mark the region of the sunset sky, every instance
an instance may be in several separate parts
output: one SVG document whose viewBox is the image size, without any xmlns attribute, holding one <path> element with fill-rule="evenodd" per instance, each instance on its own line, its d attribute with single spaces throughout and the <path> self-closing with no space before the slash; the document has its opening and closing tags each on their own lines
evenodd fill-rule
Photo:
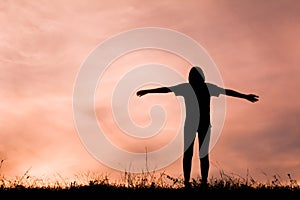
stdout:
<svg viewBox="0 0 300 200">
<path fill-rule="evenodd" d="M 192 38 L 205 48 L 215 63 L 223 79 L 224 87 L 247 93 L 259 94 L 260 100 L 254 104 L 243 100 L 230 97 L 226 97 L 226 116 L 221 136 L 211 152 L 210 157 L 211 162 L 210 177 L 218 177 L 220 169 L 230 173 L 246 176 L 247 172 L 257 180 L 271 180 L 273 175 L 278 175 L 286 181 L 288 172 L 294 178 L 300 181 L 300 130 L 299 126 L 300 112 L 299 78 L 300 68 L 300 1 L 294 0 L 170 0 L 141 1 L 135 0 L 92 0 L 12 1 L 0 0 L 0 84 L 1 88 L 0 93 L 0 160 L 4 160 L 0 170 L 0 174 L 10 177 L 22 175 L 27 169 L 34 176 L 44 176 L 54 174 L 59 174 L 64 177 L 71 177 L 75 174 L 91 171 L 99 173 L 107 173 L 116 178 L 120 177 L 120 172 L 102 164 L 91 155 L 82 143 L 76 129 L 73 118 L 72 101 L 73 89 L 76 78 L 82 64 L 91 52 L 97 45 L 116 34 L 136 28 L 149 27 L 160 27 L 178 31 Z M 114 126 L 108 104 L 115 81 L 134 66 L 150 63 L 160 63 L 171 66 L 186 77 L 190 66 L 186 61 L 168 53 L 144 50 L 124 57 L 112 64 L 102 82 L 106 88 L 99 87 L 96 95 L 100 99 L 96 104 L 98 120 L 103 122 L 113 142 L 122 148 L 132 148 L 136 151 L 143 151 L 145 146 L 155 149 L 167 143 L 168 137 L 179 128 L 179 119 L 177 115 L 167 119 L 166 128 L 170 127 L 161 138 L 139 141 L 129 140 Z M 142 114 L 143 108 L 149 108 L 151 102 L 160 102 L 168 110 L 175 113 L 180 110 L 171 106 L 178 101 L 175 96 L 153 96 L 138 98 L 134 95 L 131 100 L 132 118 L 138 123 L 149 122 L 146 111 Z M 163 170 L 176 177 L 182 175 L 181 158 Z M 193 161 L 193 177 L 199 176 L 199 160 L 195 154 Z"/>
</svg>

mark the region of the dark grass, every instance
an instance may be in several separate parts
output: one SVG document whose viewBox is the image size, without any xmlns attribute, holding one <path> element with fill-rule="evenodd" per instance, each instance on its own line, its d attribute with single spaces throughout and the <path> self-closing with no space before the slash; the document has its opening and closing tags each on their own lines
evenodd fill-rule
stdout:
<svg viewBox="0 0 300 200">
<path fill-rule="evenodd" d="M 0 178 L 0 192 L 3 196 L 7 195 L 12 198 L 15 196 L 46 198 L 58 198 L 64 196 L 70 198 L 79 198 L 116 199 L 172 199 L 217 198 L 223 197 L 226 198 L 260 198 L 264 197 L 271 198 L 300 198 L 300 187 L 296 181 L 288 173 L 284 182 L 278 175 L 274 175 L 271 182 L 263 183 L 256 181 L 250 176 L 243 177 L 234 175 L 228 175 L 221 170 L 219 177 L 210 179 L 208 185 L 202 185 L 200 178 L 196 179 L 192 179 L 190 188 L 184 187 L 182 178 L 172 177 L 163 172 L 159 174 L 152 172 L 137 174 L 133 174 L 126 172 L 122 175 L 120 183 L 111 182 L 107 176 L 99 176 L 88 174 L 77 176 L 77 180 L 68 181 L 60 177 L 60 181 L 52 181 L 51 184 L 44 180 L 35 178 L 30 176 L 28 170 L 22 177 L 17 177 L 13 180 L 7 180 L 3 174 Z"/>
<path fill-rule="evenodd" d="M 8 195 L 11 197 L 18 196 L 26 197 L 53 198 L 64 196 L 71 198 L 85 198 L 89 196 L 104 199 L 165 199 L 166 197 L 169 199 L 193 199 L 196 197 L 202 198 L 207 197 L 215 198 L 213 197 L 236 198 L 258 198 L 262 197 L 275 198 L 289 198 L 300 197 L 299 189 L 284 187 L 266 187 L 254 188 L 247 186 L 234 187 L 214 186 L 203 187 L 199 186 L 188 188 L 178 188 L 148 187 L 131 187 L 107 185 L 98 184 L 96 185 L 92 185 L 63 188 L 40 188 L 32 187 L 28 188 L 24 187 L 6 188 L 1 189 L 1 194 Z"/>
</svg>

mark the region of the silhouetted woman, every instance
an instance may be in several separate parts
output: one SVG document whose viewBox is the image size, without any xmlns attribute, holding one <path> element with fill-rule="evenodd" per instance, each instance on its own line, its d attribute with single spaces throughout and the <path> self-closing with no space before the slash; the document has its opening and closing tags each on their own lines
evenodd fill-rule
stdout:
<svg viewBox="0 0 300 200">
<path fill-rule="evenodd" d="M 205 82 L 205 75 L 200 67 L 195 66 L 190 69 L 188 79 L 188 83 L 183 83 L 169 87 L 162 87 L 151 89 L 141 90 L 137 92 L 138 97 L 150 93 L 166 93 L 173 92 L 177 96 L 183 96 L 185 101 L 186 115 L 184 126 L 184 149 L 183 164 L 184 180 L 185 186 L 190 186 L 190 179 L 194 142 L 197 132 L 198 134 L 201 176 L 202 184 L 206 185 L 209 171 L 209 145 L 211 129 L 210 114 L 210 102 L 212 95 L 217 97 L 221 94 L 245 99 L 252 102 L 258 101 L 258 96 L 253 94 L 245 94 L 229 89 L 224 89 L 213 84 Z"/>
</svg>

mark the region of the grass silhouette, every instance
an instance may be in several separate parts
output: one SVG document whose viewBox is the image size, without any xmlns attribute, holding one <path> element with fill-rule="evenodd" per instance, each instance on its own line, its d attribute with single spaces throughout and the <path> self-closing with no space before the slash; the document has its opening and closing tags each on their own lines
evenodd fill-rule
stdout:
<svg viewBox="0 0 300 200">
<path fill-rule="evenodd" d="M 10 197 L 22 195 L 22 197 L 60 197 L 64 195 L 69 198 L 75 198 L 82 197 L 86 198 L 87 195 L 97 195 L 97 198 L 106 199 L 116 198 L 117 199 L 163 199 L 167 198 L 174 199 L 184 199 L 205 197 L 207 198 L 220 197 L 231 198 L 255 197 L 255 198 L 264 196 L 278 198 L 278 197 L 287 198 L 290 196 L 300 195 L 300 187 L 296 180 L 288 173 L 285 182 L 277 175 L 272 176 L 273 180 L 266 183 L 260 183 L 248 174 L 244 177 L 236 175 L 229 175 L 220 169 L 220 177 L 213 177 L 209 179 L 209 184 L 206 186 L 201 185 L 200 177 L 192 179 L 190 188 L 184 188 L 183 179 L 179 177 L 173 177 L 165 173 L 149 172 L 136 173 L 124 172 L 119 182 L 112 182 L 107 175 L 99 175 L 88 172 L 84 174 L 77 175 L 75 180 L 68 180 L 57 174 L 56 181 L 31 176 L 28 169 L 23 175 L 12 180 L 5 177 L 4 175 L 0 174 L 0 193 L 10 195 Z"/>
</svg>

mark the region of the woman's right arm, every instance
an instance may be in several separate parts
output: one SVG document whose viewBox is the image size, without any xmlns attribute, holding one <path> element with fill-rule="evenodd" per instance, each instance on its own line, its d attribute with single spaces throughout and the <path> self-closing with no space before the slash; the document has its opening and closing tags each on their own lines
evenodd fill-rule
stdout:
<svg viewBox="0 0 300 200">
<path fill-rule="evenodd" d="M 138 97 L 145 95 L 149 93 L 164 93 L 173 92 L 167 87 L 158 87 L 160 88 L 156 88 L 150 89 L 140 90 L 136 93 Z"/>
</svg>

